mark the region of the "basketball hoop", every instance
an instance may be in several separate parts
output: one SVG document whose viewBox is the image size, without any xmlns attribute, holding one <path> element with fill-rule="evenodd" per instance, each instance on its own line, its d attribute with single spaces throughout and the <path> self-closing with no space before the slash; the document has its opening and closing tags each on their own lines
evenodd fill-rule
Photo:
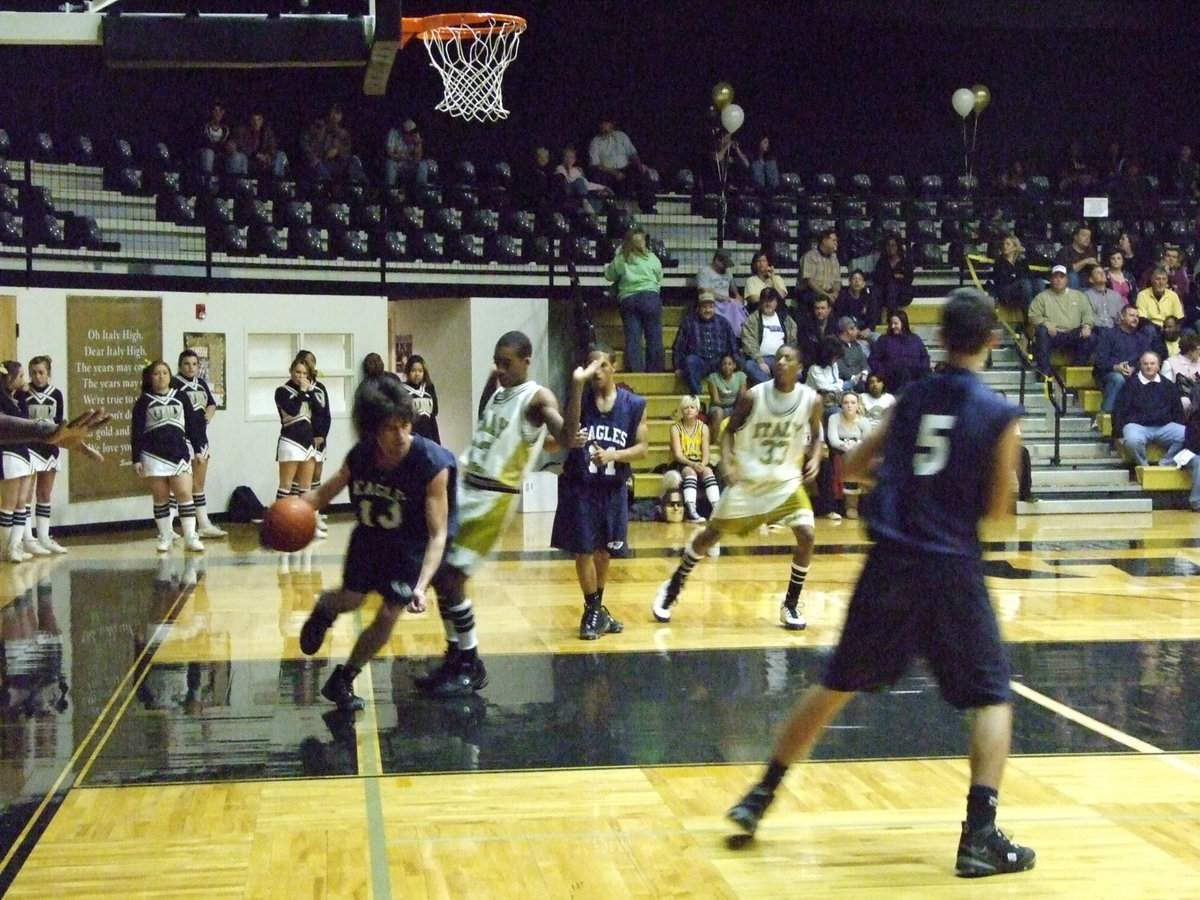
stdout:
<svg viewBox="0 0 1200 900">
<path fill-rule="evenodd" d="M 491 13 L 453 13 L 418 18 L 402 18 L 402 46 L 415 36 L 424 42 L 432 65 L 441 75 L 444 86 L 444 98 L 435 108 L 450 115 L 477 121 L 497 121 L 508 117 L 508 110 L 503 106 L 502 83 L 505 70 L 518 54 L 520 34 L 526 29 L 526 19 L 511 15 Z"/>
</svg>

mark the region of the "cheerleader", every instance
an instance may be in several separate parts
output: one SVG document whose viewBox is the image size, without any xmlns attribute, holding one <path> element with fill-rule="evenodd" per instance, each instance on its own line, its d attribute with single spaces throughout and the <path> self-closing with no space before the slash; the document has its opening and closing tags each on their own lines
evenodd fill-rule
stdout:
<svg viewBox="0 0 1200 900">
<path fill-rule="evenodd" d="M 4 561 L 19 563 L 32 558 L 34 554 L 23 549 L 24 528 L 26 509 L 33 491 L 33 475 L 28 444 L 10 444 L 4 446 L 0 459 L 0 553 Z M 26 419 L 25 412 L 18 398 L 26 386 L 25 373 L 19 361 L 3 361 L 0 377 L 0 412 Z M 44 555 L 48 552 L 43 548 L 40 555 Z"/>
<path fill-rule="evenodd" d="M 34 443 L 29 446 L 31 467 L 34 473 L 36 509 L 36 537 L 34 533 L 34 521 L 29 518 L 27 506 L 25 537 L 22 546 L 28 552 L 36 554 L 35 545 L 50 553 L 64 554 L 68 551 L 50 536 L 52 492 L 59 466 L 60 447 L 42 443 Z M 28 418 L 60 424 L 64 421 L 64 403 L 62 393 L 50 384 L 52 362 L 50 356 L 40 355 L 31 359 L 29 365 L 29 384 L 21 399 Z"/>
<path fill-rule="evenodd" d="M 190 420 L 197 415 L 189 398 L 171 387 L 172 375 L 169 365 L 160 359 L 145 367 L 142 372 L 142 394 L 134 405 L 131 422 L 131 450 L 134 471 L 149 482 L 155 522 L 158 529 L 157 552 L 170 551 L 174 535 L 171 528 L 170 496 L 173 492 L 177 499 L 185 546 L 188 551 L 201 552 L 205 548 L 196 531 L 196 517 L 192 491 L 192 446 L 187 436 L 195 431 L 195 425 Z"/>
<path fill-rule="evenodd" d="M 308 364 L 312 372 L 312 386 L 313 400 L 312 413 L 313 445 L 315 453 L 311 488 L 315 490 L 319 488 L 322 482 L 324 463 L 328 454 L 327 440 L 332 422 L 328 389 L 317 377 L 317 359 L 311 351 L 300 350 L 297 355 L 297 359 L 303 358 Z M 327 524 L 326 516 L 318 511 L 319 529 L 324 530 Z M 293 483 L 293 491 L 297 490 L 299 486 Z"/>
<path fill-rule="evenodd" d="M 280 475 L 275 499 L 305 492 L 311 488 L 317 451 L 314 446 L 313 409 L 316 402 L 313 395 L 314 381 L 314 369 L 304 357 L 298 356 L 290 367 L 290 379 L 275 391 L 275 403 L 281 420 L 281 431 L 277 446 L 277 458 Z M 318 526 L 318 536 L 324 537 L 324 531 Z"/>
<path fill-rule="evenodd" d="M 185 349 L 178 357 L 178 372 L 172 380 L 172 387 L 178 394 L 191 402 L 195 415 L 190 418 L 194 431 L 188 437 L 193 449 L 192 469 L 193 497 L 198 533 L 201 538 L 223 538 L 227 533 L 209 521 L 206 507 L 205 484 L 210 458 L 210 451 L 207 428 L 217 409 L 216 401 L 206 381 L 200 377 L 200 362 L 198 354 L 193 349 Z"/>
</svg>

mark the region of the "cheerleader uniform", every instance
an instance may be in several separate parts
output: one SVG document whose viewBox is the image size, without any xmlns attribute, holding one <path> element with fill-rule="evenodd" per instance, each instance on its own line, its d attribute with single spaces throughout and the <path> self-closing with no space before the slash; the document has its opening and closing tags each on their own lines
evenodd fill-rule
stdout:
<svg viewBox="0 0 1200 900">
<path fill-rule="evenodd" d="M 327 458 L 327 441 L 331 428 L 332 420 L 329 402 L 329 395 L 326 387 L 320 380 L 314 380 L 311 391 L 312 395 L 312 405 L 311 409 L 314 444 L 314 458 L 319 462 L 324 462 Z M 321 446 L 316 446 L 316 439 L 321 439 Z M 313 488 L 317 487 L 320 483 L 314 481 Z"/>
<path fill-rule="evenodd" d="M 0 509 L 0 553 L 7 562 L 20 562 L 32 558 L 33 554 L 22 549 L 26 511 L 23 507 L 19 510 Z M 4 445 L 0 458 L 0 479 L 6 480 L 23 478 L 33 473 L 28 445 L 23 444 Z M 16 398 L 11 395 L 0 397 L 0 412 L 22 418 L 27 417 L 23 404 Z"/>
<path fill-rule="evenodd" d="M 314 435 L 312 420 L 315 401 L 312 390 L 302 391 L 294 381 L 290 380 L 275 391 L 275 402 L 281 418 L 281 431 L 277 446 L 277 462 L 301 462 L 318 457 L 313 443 Z M 277 492 L 277 499 L 287 494 L 281 487 Z"/>
<path fill-rule="evenodd" d="M 173 375 L 170 387 L 191 404 L 193 415 L 189 417 L 188 439 L 192 447 L 194 459 L 208 460 L 210 456 L 209 440 L 207 433 L 207 408 L 217 406 L 215 398 L 206 382 L 198 376 L 191 380 L 178 375 Z M 208 518 L 206 495 L 202 492 L 193 491 L 193 499 L 199 532 L 202 537 L 220 538 L 225 536 L 225 532 L 214 525 Z"/>
<path fill-rule="evenodd" d="M 135 403 L 131 419 L 131 453 L 133 462 L 142 464 L 142 477 L 170 477 L 190 473 L 193 448 L 188 435 L 195 432 L 193 418 L 196 414 L 189 399 L 173 387 L 163 394 L 143 393 Z M 161 552 L 169 551 L 172 540 L 170 503 L 154 504 L 154 517 L 159 533 L 157 549 Z M 179 513 L 186 546 L 189 550 L 204 550 L 196 534 L 195 504 L 180 502 Z"/>
<path fill-rule="evenodd" d="M 57 426 L 64 421 L 64 403 L 62 393 L 50 384 L 41 390 L 29 385 L 21 398 L 27 417 L 34 420 L 52 422 Z M 35 509 L 36 515 L 32 521 L 27 520 L 25 540 L 26 549 L 33 551 L 30 543 L 32 539 L 45 550 L 54 553 L 67 553 L 66 549 L 51 538 L 49 531 L 52 511 L 51 504 L 37 502 Z M 58 470 L 60 448 L 51 444 L 35 443 L 29 445 L 31 467 L 35 473 Z M 36 539 L 30 534 L 30 525 L 36 526 Z"/>
</svg>

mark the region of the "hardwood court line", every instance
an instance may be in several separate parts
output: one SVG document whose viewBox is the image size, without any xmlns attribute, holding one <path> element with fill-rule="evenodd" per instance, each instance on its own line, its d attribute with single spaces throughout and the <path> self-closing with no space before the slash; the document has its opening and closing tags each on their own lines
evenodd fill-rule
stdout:
<svg viewBox="0 0 1200 900">
<path fill-rule="evenodd" d="M 1169 765 L 1187 774 L 1200 778 L 1200 768 L 1182 760 L 1151 744 L 1136 738 L 1080 712 L 1018 682 L 1010 682 L 1012 691 L 1052 712 L 1137 752 L 1154 755 Z"/>
<path fill-rule="evenodd" d="M 373 900 L 391 900 L 390 877 L 387 853 L 387 841 L 383 815 L 379 780 L 383 773 L 382 769 L 378 722 L 375 712 L 375 693 L 373 688 L 372 667 L 368 661 L 361 674 L 366 702 L 361 723 L 363 730 L 369 736 L 367 740 L 357 740 L 359 775 L 363 784 L 368 841 L 370 876 Z M 353 617 L 355 627 L 361 634 L 363 627 L 361 608 L 356 610 Z M 356 736 L 361 732 L 356 728 Z"/>
<path fill-rule="evenodd" d="M 14 841 L 0 863 L 0 881 L 6 875 L 8 867 L 36 824 L 40 821 L 52 799 L 74 769 L 105 722 L 123 691 L 127 691 L 121 710 L 125 709 L 148 670 L 145 663 L 161 642 L 160 632 L 174 621 L 181 606 L 194 592 L 194 585 L 182 585 L 178 594 L 172 603 L 162 621 L 156 626 L 153 636 L 135 659 L 102 708 L 93 725 L 87 732 Z M 120 717 L 118 712 L 107 725 L 103 738 L 96 743 L 96 747 L 86 766 L 74 778 L 75 785 L 80 783 L 99 750 L 107 740 Z M 130 680 L 134 681 L 132 688 L 128 687 Z M 134 678 L 140 668 L 141 675 Z"/>
</svg>

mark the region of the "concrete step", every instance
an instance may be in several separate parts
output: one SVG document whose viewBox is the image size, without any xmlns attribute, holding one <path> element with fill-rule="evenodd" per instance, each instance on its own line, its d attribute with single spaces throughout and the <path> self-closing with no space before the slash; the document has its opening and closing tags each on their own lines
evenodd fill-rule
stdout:
<svg viewBox="0 0 1200 900">
<path fill-rule="evenodd" d="M 1060 514 L 1083 515 L 1115 514 L 1120 513 L 1143 513 L 1153 511 L 1151 499 L 1143 497 L 1129 498 L 1042 499 L 1035 502 L 1018 501 L 1016 505 L 1016 514 L 1020 516 L 1031 515 L 1055 515 Z"/>
<path fill-rule="evenodd" d="M 1099 487 L 1107 489 L 1118 490 L 1136 486 L 1130 479 L 1127 469 L 1121 467 L 1095 468 L 1033 467 L 1032 476 L 1035 487 L 1044 488 L 1086 487 L 1094 490 Z"/>
<path fill-rule="evenodd" d="M 1106 443 L 1095 441 L 1082 442 L 1065 439 L 1059 442 L 1059 459 L 1072 461 L 1085 460 L 1099 460 L 1112 459 L 1114 455 Z M 1054 453 L 1054 445 L 1052 441 L 1033 441 L 1025 440 L 1025 444 L 1033 460 L 1048 460 L 1052 458 Z"/>
</svg>

